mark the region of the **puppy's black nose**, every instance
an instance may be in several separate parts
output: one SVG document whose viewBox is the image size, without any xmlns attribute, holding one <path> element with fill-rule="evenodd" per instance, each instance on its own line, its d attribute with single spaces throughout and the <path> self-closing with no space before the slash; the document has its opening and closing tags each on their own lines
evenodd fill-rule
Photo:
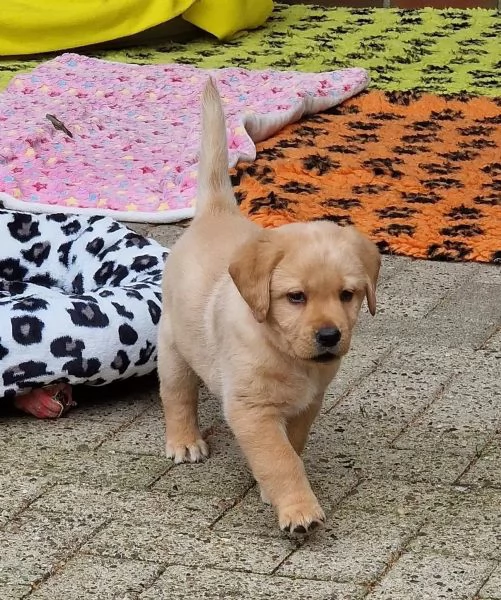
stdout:
<svg viewBox="0 0 501 600">
<path fill-rule="evenodd" d="M 317 331 L 316 336 L 316 340 L 318 344 L 324 348 L 331 348 L 337 345 L 341 338 L 341 333 L 339 329 L 335 327 L 323 327 Z"/>
</svg>

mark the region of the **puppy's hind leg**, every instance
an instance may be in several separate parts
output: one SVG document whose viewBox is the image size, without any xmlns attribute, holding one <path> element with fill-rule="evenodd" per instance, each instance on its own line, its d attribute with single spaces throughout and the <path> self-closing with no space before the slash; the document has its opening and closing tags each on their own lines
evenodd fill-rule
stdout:
<svg viewBox="0 0 501 600">
<path fill-rule="evenodd" d="M 202 437 L 198 424 L 198 379 L 196 375 L 179 353 L 172 342 L 164 336 L 160 336 L 158 348 L 158 370 L 160 382 L 160 396 L 162 401 L 165 419 L 166 433 L 166 454 L 168 458 L 172 458 L 176 464 L 184 462 L 199 462 L 208 456 L 209 452 L 208 446 Z"/>
</svg>

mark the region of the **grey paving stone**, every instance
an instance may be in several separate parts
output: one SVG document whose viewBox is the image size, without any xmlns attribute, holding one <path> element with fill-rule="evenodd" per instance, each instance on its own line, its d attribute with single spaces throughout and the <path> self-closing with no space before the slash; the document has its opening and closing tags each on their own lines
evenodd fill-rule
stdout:
<svg viewBox="0 0 501 600">
<path fill-rule="evenodd" d="M 172 469 L 154 485 L 154 489 L 158 491 L 181 493 L 198 494 L 211 497 L 226 502 L 232 502 L 244 496 L 253 484 L 254 480 L 240 451 L 229 429 L 225 425 L 213 429 L 211 435 L 207 438 L 210 448 L 211 455 L 206 461 L 196 464 L 185 464 L 177 465 Z"/>
<path fill-rule="evenodd" d="M 479 600 L 496 600 L 501 599 L 501 566 L 498 566 L 491 575 L 485 584 L 481 589 L 478 595 Z"/>
<path fill-rule="evenodd" d="M 149 408 L 128 427 L 120 431 L 103 444 L 103 450 L 162 456 L 165 452 L 165 429 L 163 412 L 158 397 L 157 403 Z M 216 398 L 209 396 L 205 390 L 201 390 L 199 410 L 199 419 L 202 432 L 206 429 L 221 424 L 223 420 L 219 402 Z"/>
<path fill-rule="evenodd" d="M 0 534 L 0 587 L 4 585 L 30 585 L 49 575 L 61 561 L 67 558 L 95 531 L 105 523 L 102 519 L 74 517 L 70 515 L 47 515 L 31 510 L 9 523 Z"/>
<path fill-rule="evenodd" d="M 468 600 L 474 597 L 475 593 L 492 570 L 495 563 L 486 560 L 466 558 L 457 558 L 442 556 L 422 556 L 411 553 L 401 557 L 378 586 L 367 596 L 367 600 L 440 600 L 444 598 L 451 600 Z"/>
<path fill-rule="evenodd" d="M 4 584 L 0 583 L 0 600 L 23 600 L 28 596 L 31 591 L 31 586 L 27 585 L 16 585 Z"/>
<path fill-rule="evenodd" d="M 226 513 L 216 525 L 214 530 L 243 532 L 253 536 L 258 535 L 276 537 L 282 537 L 283 535 L 279 528 L 275 510 L 270 506 L 264 504 L 261 500 L 257 485 L 245 495 L 242 501 Z M 335 468 L 322 468 L 321 462 L 311 469 L 308 476 L 313 489 L 324 510 L 328 516 L 347 493 L 354 488 L 358 480 L 355 474 L 344 469 L 339 465 Z"/>
<path fill-rule="evenodd" d="M 465 284 L 463 280 L 460 292 L 451 293 L 450 290 L 439 303 L 422 318 L 412 314 L 406 315 L 385 313 L 378 318 L 370 319 L 365 313 L 361 315 L 359 329 L 365 336 L 394 338 L 401 344 L 419 344 L 424 347 L 433 348 L 443 347 L 472 349 L 481 348 L 498 328 L 501 323 L 501 310 L 499 300 L 501 285 L 491 285 L 470 281 Z M 416 290 L 409 292 L 409 302 L 412 303 Z"/>
<path fill-rule="evenodd" d="M 361 329 L 366 332 L 395 335 L 399 334 L 400 339 L 412 341 L 420 337 L 419 332 L 426 316 L 434 310 L 441 300 L 452 294 L 459 287 L 466 282 L 474 270 L 474 266 L 464 263 L 455 264 L 415 260 L 408 263 L 404 268 L 399 270 L 385 282 L 384 278 L 378 286 L 379 318 L 371 319 L 364 313 L 361 319 Z"/>
<path fill-rule="evenodd" d="M 265 544 L 262 538 L 244 536 L 232 533 L 203 531 L 199 530 L 195 533 L 182 533 L 169 526 L 164 526 L 158 523 L 138 524 L 112 522 L 82 548 L 82 552 L 115 558 L 123 558 L 189 566 L 213 567 L 217 568 L 223 566 L 229 570 L 239 570 L 265 574 L 270 574 L 288 555 L 296 545 L 288 539 L 278 540 L 268 538 Z"/>
<path fill-rule="evenodd" d="M 372 479 L 374 480 L 363 481 L 342 501 L 341 505 L 343 509 L 361 510 L 376 513 L 388 513 L 400 516 L 422 516 L 428 518 L 435 512 L 445 510 L 449 505 L 455 489 L 450 486 L 433 485 L 422 483 L 409 483 L 401 481 L 388 481 Z"/>
<path fill-rule="evenodd" d="M 191 568 L 172 566 L 167 569 L 154 585 L 140 596 L 140 600 L 184 600 L 188 598 L 203 598 L 207 600 L 217 600 L 229 598 L 243 598 L 251 600 L 304 600 L 357 600 L 363 597 L 364 590 L 360 587 L 348 584 L 308 581 L 272 576 L 264 576 L 209 569 Z"/>
<path fill-rule="evenodd" d="M 45 493 L 32 504 L 32 508 L 45 513 L 55 513 L 70 514 L 81 517 L 100 517 L 124 522 L 141 523 L 159 522 L 165 524 L 184 526 L 188 529 L 208 527 L 223 511 L 216 501 L 206 497 L 164 493 L 148 491 L 100 489 L 71 485 L 56 485 Z"/>
<path fill-rule="evenodd" d="M 373 319 L 364 308 L 351 350 L 328 394 L 305 456 L 309 478 L 328 514 L 327 528 L 298 544 L 279 534 L 274 511 L 261 504 L 248 469 L 222 417 L 218 401 L 204 394 L 199 413 L 213 452 L 207 464 L 175 466 L 163 457 L 163 420 L 155 375 L 111 387 L 74 389 L 79 406 L 56 425 L 13 416 L 0 419 L 0 600 L 32 598 L 144 600 L 215 597 L 359 600 L 370 588 L 372 598 L 399 600 L 434 600 L 442 597 L 465 600 L 501 600 L 499 541 L 501 478 L 501 434 L 497 434 L 481 454 L 477 446 L 498 427 L 501 353 L 500 318 L 501 269 L 475 264 L 439 263 L 384 257 L 379 293 L 379 312 Z M 141 225 L 139 229 L 169 244 L 183 231 L 182 227 Z M 365 587 L 383 575 L 381 586 Z M 450 377 L 450 385 L 442 396 L 438 393 Z M 89 449 L 104 439 L 104 444 L 94 451 Z"/>
<path fill-rule="evenodd" d="M 157 564 L 119 559 L 120 560 L 89 556 L 79 554 L 74 557 L 57 573 L 33 592 L 29 597 L 38 600 L 52 600 L 56 599 L 73 600 L 136 600 L 137 596 L 152 584 L 161 572 L 161 566 Z"/>
<path fill-rule="evenodd" d="M 162 411 L 160 406 L 154 406 L 140 416 L 126 428 L 119 431 L 109 439 L 102 445 L 102 450 L 115 452 L 126 453 L 146 454 L 160 456 L 165 455 L 165 429 Z"/>
<path fill-rule="evenodd" d="M 147 236 L 153 238 L 161 244 L 169 248 L 173 246 L 176 241 L 185 230 L 185 227 L 173 224 L 165 224 L 161 225 L 149 225 L 147 231 Z"/>
<path fill-rule="evenodd" d="M 406 481 L 412 483 L 453 484 L 464 471 L 474 457 L 463 455 L 450 455 L 440 452 L 423 452 L 419 449 L 407 450 L 366 446 L 360 447 L 352 445 L 339 448 L 334 453 L 331 449 L 323 455 L 317 447 L 308 449 L 304 458 L 308 471 L 312 473 L 319 458 L 323 459 L 325 464 L 340 465 L 349 470 L 354 470 L 360 479 L 366 479 Z"/>
<path fill-rule="evenodd" d="M 476 281 L 489 284 L 501 284 L 501 266 L 492 264 L 476 264 L 474 270 L 472 274 L 472 278 Z"/>
<path fill-rule="evenodd" d="M 493 435 L 501 421 L 501 380 L 499 376 L 501 361 L 497 358 L 480 351 L 474 354 L 471 361 L 458 361 L 455 368 L 456 373 L 444 392 L 412 426 L 395 442 L 395 446 L 401 448 L 419 447 L 426 450 L 440 450 L 450 453 L 480 451 Z"/>
<path fill-rule="evenodd" d="M 428 521 L 423 527 L 416 538 L 411 543 L 410 548 L 414 551 L 421 554 L 436 554 L 441 553 L 458 557 L 471 557 L 501 560 L 501 490 L 483 490 L 477 493 L 466 488 L 450 495 L 450 503 L 447 508 L 430 515 Z"/>
<path fill-rule="evenodd" d="M 391 440 L 409 421 L 415 415 L 426 407 L 440 391 L 451 376 L 458 360 L 458 352 L 454 350 L 443 350 L 437 351 L 414 346 L 395 349 L 382 360 L 378 368 L 368 376 L 341 401 L 329 414 L 334 423 L 339 422 L 343 427 L 343 436 L 346 443 L 361 443 L 363 431 L 383 432 L 386 439 Z M 354 431 L 350 435 L 350 427 Z"/>
<path fill-rule="evenodd" d="M 493 439 L 489 445 L 483 450 L 479 458 L 461 478 L 459 483 L 476 485 L 484 487 L 490 486 L 491 487 L 501 488 L 501 434 L 497 434 Z"/>
<path fill-rule="evenodd" d="M 2 450 L 2 459 L 0 463 L 0 475 L 7 475 L 13 472 L 21 476 L 34 477 L 46 477 L 51 483 L 86 483 L 106 487 L 115 486 L 125 488 L 140 488 L 150 485 L 168 469 L 172 466 L 171 462 L 164 458 L 158 457 L 120 454 L 101 451 L 91 452 L 83 450 L 68 452 L 52 449 L 41 452 L 36 448 L 26 445 L 22 447 L 7 447 Z"/>
<path fill-rule="evenodd" d="M 27 415 L 15 418 L 5 417 L 0 419 L 0 452 L 3 447 L 18 448 L 21 452 L 23 447 L 38 448 L 40 452 L 52 447 L 61 450 L 69 450 L 96 449 L 113 432 L 113 424 L 105 421 L 93 422 L 90 428 L 87 422 L 70 421 L 66 419 L 48 420 L 37 420 Z"/>
<path fill-rule="evenodd" d="M 0 476 L 0 526 L 3 525 L 15 515 L 26 507 L 48 487 L 48 482 L 44 478 L 28 477 L 20 476 L 14 472 L 8 475 L 4 475 Z"/>
<path fill-rule="evenodd" d="M 470 325 L 484 331 L 494 331 L 501 322 L 501 284 L 486 284 L 470 279 L 438 305 L 427 318 L 431 324 L 455 320 L 460 329 L 462 323 L 464 332 Z"/>
<path fill-rule="evenodd" d="M 411 260 L 386 283 L 382 282 L 378 289 L 392 295 L 406 295 L 410 297 L 419 297 L 433 299 L 437 301 L 456 291 L 461 285 L 467 283 L 477 270 L 477 265 L 470 263 L 458 263 L 434 261 Z"/>
<path fill-rule="evenodd" d="M 341 509 L 333 514 L 325 529 L 320 531 L 306 541 L 304 545 L 291 555 L 278 570 L 276 574 L 308 579 L 329 580 L 366 584 L 376 579 L 384 570 L 386 566 L 416 532 L 423 519 L 406 516 L 396 516 L 388 513 L 379 515 L 373 513 Z"/>
<path fill-rule="evenodd" d="M 475 348 L 480 347 L 492 334 L 498 327 L 501 322 L 501 303 L 499 299 L 501 295 L 501 285 L 480 284 L 475 281 L 468 281 L 455 293 L 449 297 L 427 316 L 425 326 L 427 332 L 430 328 L 437 328 L 437 333 L 448 329 L 450 336 L 461 345 L 471 346 Z M 454 334 L 451 330 L 454 326 L 458 329 Z"/>
<path fill-rule="evenodd" d="M 132 223 L 127 223 L 126 226 L 130 229 L 143 236 L 148 237 L 149 237 L 149 231 L 152 227 L 151 224 L 145 223 L 134 223 L 130 222 Z"/>
<path fill-rule="evenodd" d="M 341 366 L 336 376 L 326 392 L 322 412 L 330 410 L 341 398 L 344 395 L 352 389 L 365 377 L 378 368 L 383 357 L 390 352 L 393 342 L 391 338 L 372 339 L 372 338 L 367 339 L 360 333 L 356 333 L 352 340 L 352 345 L 350 351 L 342 360 Z"/>
<path fill-rule="evenodd" d="M 81 386 L 74 389 L 74 397 L 78 406 L 65 415 L 65 420 L 86 423 L 91 428 L 94 422 L 116 423 L 122 426 L 132 421 L 150 407 L 159 405 L 158 388 L 158 379 L 156 375 L 139 378 L 129 381 L 117 383 L 103 388 L 92 388 Z"/>
</svg>

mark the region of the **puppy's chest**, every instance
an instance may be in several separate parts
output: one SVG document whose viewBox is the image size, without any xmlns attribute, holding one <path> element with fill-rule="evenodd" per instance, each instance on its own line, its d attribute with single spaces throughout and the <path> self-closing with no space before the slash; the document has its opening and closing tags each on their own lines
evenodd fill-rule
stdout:
<svg viewBox="0 0 501 600">
<path fill-rule="evenodd" d="M 279 377 L 275 376 L 272 383 L 269 387 L 270 400 L 274 403 L 281 406 L 283 413 L 290 417 L 303 411 L 314 402 L 318 402 L 323 396 L 326 387 L 323 381 L 306 373 L 289 373 L 285 374 L 281 373 Z"/>
</svg>

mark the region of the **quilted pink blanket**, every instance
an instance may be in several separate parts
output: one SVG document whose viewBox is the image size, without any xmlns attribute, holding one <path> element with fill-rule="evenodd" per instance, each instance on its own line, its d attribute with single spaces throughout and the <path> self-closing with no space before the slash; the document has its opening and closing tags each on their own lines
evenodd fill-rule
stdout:
<svg viewBox="0 0 501 600">
<path fill-rule="evenodd" d="M 72 54 L 65 54 L 40 66 L 30 73 L 16 77 L 0 98 L 0 199 L 6 208 L 36 212 L 65 212 L 109 215 L 123 221 L 170 222 L 191 217 L 194 211 L 200 127 L 200 95 L 209 74 L 215 79 L 223 99 L 227 120 L 230 167 L 240 160 L 253 161 L 256 151 L 254 143 L 273 135 L 286 124 L 297 120 L 303 115 L 327 109 L 362 91 L 369 84 L 366 70 L 355 68 L 317 74 L 293 72 L 259 71 L 232 68 L 209 71 L 177 64 L 143 66 L 109 62 Z"/>
</svg>

